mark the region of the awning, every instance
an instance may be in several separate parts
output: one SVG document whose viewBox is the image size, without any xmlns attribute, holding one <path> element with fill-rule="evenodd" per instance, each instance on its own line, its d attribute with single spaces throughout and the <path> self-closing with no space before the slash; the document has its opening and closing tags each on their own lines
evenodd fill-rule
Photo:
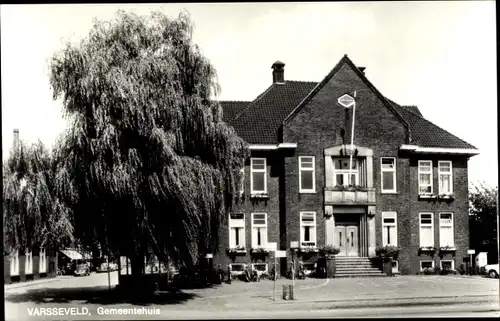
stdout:
<svg viewBox="0 0 500 321">
<path fill-rule="evenodd" d="M 60 252 L 64 254 L 66 256 L 72 260 L 82 260 L 83 258 L 83 256 L 78 252 L 74 250 L 60 250 Z"/>
</svg>

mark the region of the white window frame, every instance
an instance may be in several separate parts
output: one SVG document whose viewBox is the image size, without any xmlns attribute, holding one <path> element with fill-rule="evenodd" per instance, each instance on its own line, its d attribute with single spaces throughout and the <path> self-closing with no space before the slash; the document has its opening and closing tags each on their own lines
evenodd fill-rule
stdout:
<svg viewBox="0 0 500 321">
<path fill-rule="evenodd" d="M 454 271 L 455 271 L 455 260 L 440 260 L 440 270 L 444 270 L 443 269 L 442 263 L 445 262 L 451 262 L 451 270 Z"/>
<path fill-rule="evenodd" d="M 433 247 L 435 243 L 434 230 L 434 213 L 430 212 L 422 212 L 420 213 L 419 214 L 419 243 L 420 247 Z M 431 232 L 432 237 L 432 241 L 431 244 L 422 244 L 422 215 L 431 215 L 431 224 L 426 224 L 423 226 L 428 227 L 430 226 L 432 233 Z"/>
<path fill-rule="evenodd" d="M 421 182 L 420 178 L 421 174 L 430 174 L 430 194 L 434 193 L 433 192 L 433 165 L 431 160 L 419 160 L 418 163 L 418 193 L 419 195 L 427 193 L 428 192 L 421 192 L 421 186 L 429 186 L 429 185 L 422 185 Z M 421 170 L 421 164 L 423 163 L 430 163 L 430 172 L 424 171 Z"/>
<path fill-rule="evenodd" d="M 46 262 L 46 250 L 42 248 L 41 247 L 39 254 L 39 273 L 44 273 L 48 272 L 46 270 L 47 266 Z"/>
<path fill-rule="evenodd" d="M 265 158 L 251 158 L 251 162 L 250 166 L 251 176 L 250 178 L 251 182 L 251 194 L 257 194 L 262 193 L 267 194 L 267 159 Z M 254 190 L 253 181 L 253 174 L 255 173 L 264 173 L 264 190 Z M 254 166 L 254 161 L 258 161 L 256 160 L 263 160 L 264 162 L 264 169 L 254 169 L 253 164 Z"/>
<path fill-rule="evenodd" d="M 252 248 L 263 247 L 263 248 L 267 248 L 268 235 L 268 217 L 267 213 L 263 212 L 256 212 L 251 214 L 251 223 L 252 233 L 251 244 Z M 254 238 L 254 228 L 263 228 L 265 229 L 265 233 L 262 240 L 262 235 L 261 238 L 261 245 L 257 245 L 257 235 L 256 233 Z M 254 219 L 256 214 L 259 215 L 264 215 L 265 223 L 266 224 L 256 224 L 254 223 Z"/>
<path fill-rule="evenodd" d="M 317 235 L 316 216 L 316 212 L 314 211 L 301 211 L 300 214 L 300 247 L 303 248 L 312 247 L 316 247 L 317 245 Z M 310 231 L 310 236 L 311 240 L 309 241 L 305 241 L 304 236 L 305 238 L 305 233 L 303 228 L 304 226 L 308 226 L 313 227 L 311 233 Z M 313 218 L 314 219 L 312 223 L 309 222 L 305 223 L 303 221 L 304 214 L 308 215 L 312 214 Z M 303 245 L 304 242 L 307 242 L 314 243 L 314 245 Z"/>
<path fill-rule="evenodd" d="M 245 271 L 247 264 L 243 263 L 230 263 L 231 271 L 231 275 L 233 276 L 237 276 L 242 275 L 246 272 Z M 234 271 L 234 266 L 241 266 L 243 267 L 242 271 Z"/>
<path fill-rule="evenodd" d="M 246 250 L 246 243 L 245 218 L 245 213 L 230 213 L 228 225 L 229 225 L 229 249 L 234 249 L 238 247 L 236 246 L 241 246 L 245 248 Z M 242 232 L 243 236 L 241 241 L 240 239 L 240 245 L 233 244 L 233 242 L 231 239 L 231 230 L 234 228 L 242 228 Z M 243 219 L 233 219 L 231 218 L 231 214 L 239 214 L 243 215 Z M 236 238 L 234 241 L 236 242 Z"/>
<path fill-rule="evenodd" d="M 452 161 L 438 161 L 438 182 L 439 194 L 452 194 L 453 192 L 453 172 Z M 450 180 L 450 191 L 446 192 L 442 191 L 441 188 L 441 176 L 443 175 L 448 175 Z M 450 171 L 448 172 L 442 172 L 441 169 L 441 164 L 449 164 L 450 168 Z"/>
<path fill-rule="evenodd" d="M 423 272 L 424 268 L 422 267 L 422 263 L 427 262 L 431 262 L 432 264 L 432 268 L 435 269 L 435 261 L 433 260 L 421 260 L 420 263 L 420 272 Z"/>
<path fill-rule="evenodd" d="M 13 253 L 11 253 L 10 258 L 10 275 L 13 276 L 18 276 L 19 274 L 19 264 L 20 262 L 19 257 L 19 253 L 17 250 Z"/>
<path fill-rule="evenodd" d="M 315 156 L 299 156 L 298 160 L 299 162 L 299 193 L 314 193 L 316 192 L 315 171 Z M 304 172 L 312 172 L 312 189 L 303 189 L 302 186 L 302 173 Z M 303 167 L 302 161 L 303 162 L 310 164 L 312 164 L 312 167 Z M 306 160 L 306 159 L 311 159 L 307 161 Z"/>
<path fill-rule="evenodd" d="M 397 176 L 396 165 L 396 158 L 394 157 L 381 157 L 380 165 L 381 171 L 381 192 L 384 193 L 396 193 L 397 191 L 397 181 L 396 174 Z M 384 189 L 384 186 L 383 173 L 388 173 L 393 173 L 393 189 Z M 393 160 L 394 168 L 390 169 L 383 168 L 383 160 L 385 159 L 389 159 Z"/>
<path fill-rule="evenodd" d="M 360 163 L 358 159 L 353 157 L 352 162 L 353 160 L 353 164 L 356 164 L 356 169 L 351 171 L 344 169 L 338 169 L 336 168 L 336 164 L 339 160 L 344 159 L 350 162 L 350 158 L 348 157 L 334 157 L 336 158 L 332 158 L 333 166 L 333 178 L 334 186 L 349 186 L 349 174 L 353 175 L 355 176 L 355 180 L 354 185 L 360 185 L 359 182 L 360 177 L 359 172 L 359 167 Z M 337 175 L 343 175 L 343 180 L 348 183 L 343 185 L 338 184 L 337 179 Z"/>
<path fill-rule="evenodd" d="M 25 274 L 33 274 L 33 258 L 31 250 L 30 252 L 26 251 L 25 254 Z"/>
<path fill-rule="evenodd" d="M 265 266 L 265 270 L 263 271 L 257 270 L 259 274 L 268 273 L 268 264 L 266 263 L 252 263 L 251 266 L 252 270 L 254 270 L 256 265 L 260 265 L 260 266 L 264 265 Z"/>
<path fill-rule="evenodd" d="M 383 246 L 389 245 L 394 246 L 398 246 L 398 237 L 397 212 L 393 211 L 384 211 L 386 212 L 382 212 L 382 233 L 386 233 L 386 227 L 394 226 L 396 238 L 394 242 L 391 242 L 391 244 L 386 244 L 386 242 L 384 242 L 384 238 L 383 235 L 385 234 L 382 234 Z M 394 218 L 394 223 L 385 223 L 384 220 L 386 218 Z"/>
<path fill-rule="evenodd" d="M 455 247 L 454 228 L 454 216 L 452 212 L 440 212 L 439 215 L 439 237 L 440 247 L 449 246 L 453 248 Z M 451 227 L 451 235 L 452 239 L 451 244 L 442 244 L 444 243 L 442 237 L 441 228 L 444 227 Z M 441 214 L 450 214 L 451 216 L 451 223 L 443 223 L 441 219 Z"/>
</svg>

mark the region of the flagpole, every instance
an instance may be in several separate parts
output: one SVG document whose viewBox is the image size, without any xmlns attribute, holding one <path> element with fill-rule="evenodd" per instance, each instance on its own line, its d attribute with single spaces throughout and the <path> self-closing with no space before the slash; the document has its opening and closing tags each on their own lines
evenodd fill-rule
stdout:
<svg viewBox="0 0 500 321">
<path fill-rule="evenodd" d="M 348 185 L 354 185 L 354 181 L 353 183 L 351 180 L 352 175 L 352 171 L 353 153 L 353 147 L 354 131 L 355 117 L 356 99 L 355 101 L 356 95 L 356 91 L 354 91 L 353 113 L 352 118 L 351 137 L 350 157 L 349 175 L 348 182 L 350 182 L 351 181 L 351 184 L 348 183 Z"/>
</svg>

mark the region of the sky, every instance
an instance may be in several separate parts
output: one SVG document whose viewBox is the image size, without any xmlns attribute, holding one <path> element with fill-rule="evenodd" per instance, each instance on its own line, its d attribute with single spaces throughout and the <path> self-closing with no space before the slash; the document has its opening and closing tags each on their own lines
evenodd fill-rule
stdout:
<svg viewBox="0 0 500 321">
<path fill-rule="evenodd" d="M 50 148 L 67 124 L 61 113 L 61 102 L 53 100 L 48 75 L 48 61 L 67 41 L 76 42 L 88 35 L 93 19 L 110 20 L 119 9 L 144 14 L 159 10 L 174 18 L 182 10 L 187 10 L 195 24 L 193 39 L 216 68 L 222 90 L 218 100 L 252 100 L 272 83 L 271 64 L 277 60 L 285 62 L 285 80 L 321 81 L 346 53 L 356 65 L 366 67 L 366 76 L 385 96 L 403 105 L 417 105 L 425 118 L 477 147 L 482 153 L 469 159 L 469 183 L 475 184 L 483 182 L 491 186 L 498 186 L 497 128 L 496 19 L 494 1 L 428 1 L 405 2 L 238 3 L 205 3 L 121 5 L 117 4 L 4 5 L 0 7 L 1 34 L 2 146 L 4 161 L 12 144 L 12 130 L 19 128 L 21 139 L 32 143 L 39 139 Z"/>
</svg>

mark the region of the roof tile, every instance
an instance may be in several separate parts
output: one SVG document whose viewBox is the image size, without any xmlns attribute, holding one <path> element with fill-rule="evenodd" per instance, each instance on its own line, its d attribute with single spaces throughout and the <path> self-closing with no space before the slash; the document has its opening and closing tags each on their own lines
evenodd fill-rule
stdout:
<svg viewBox="0 0 500 321">
<path fill-rule="evenodd" d="M 229 122 L 240 136 L 249 144 L 275 144 L 280 143 L 279 130 L 283 122 L 308 95 L 314 89 L 318 83 L 301 81 L 287 81 L 283 84 L 273 84 L 252 102 L 220 101 L 224 114 L 224 120 Z M 409 126 L 411 138 L 411 144 L 418 145 L 422 147 L 447 148 L 476 149 L 475 147 L 425 119 L 416 106 L 401 106 L 386 98 L 389 103 Z"/>
</svg>

